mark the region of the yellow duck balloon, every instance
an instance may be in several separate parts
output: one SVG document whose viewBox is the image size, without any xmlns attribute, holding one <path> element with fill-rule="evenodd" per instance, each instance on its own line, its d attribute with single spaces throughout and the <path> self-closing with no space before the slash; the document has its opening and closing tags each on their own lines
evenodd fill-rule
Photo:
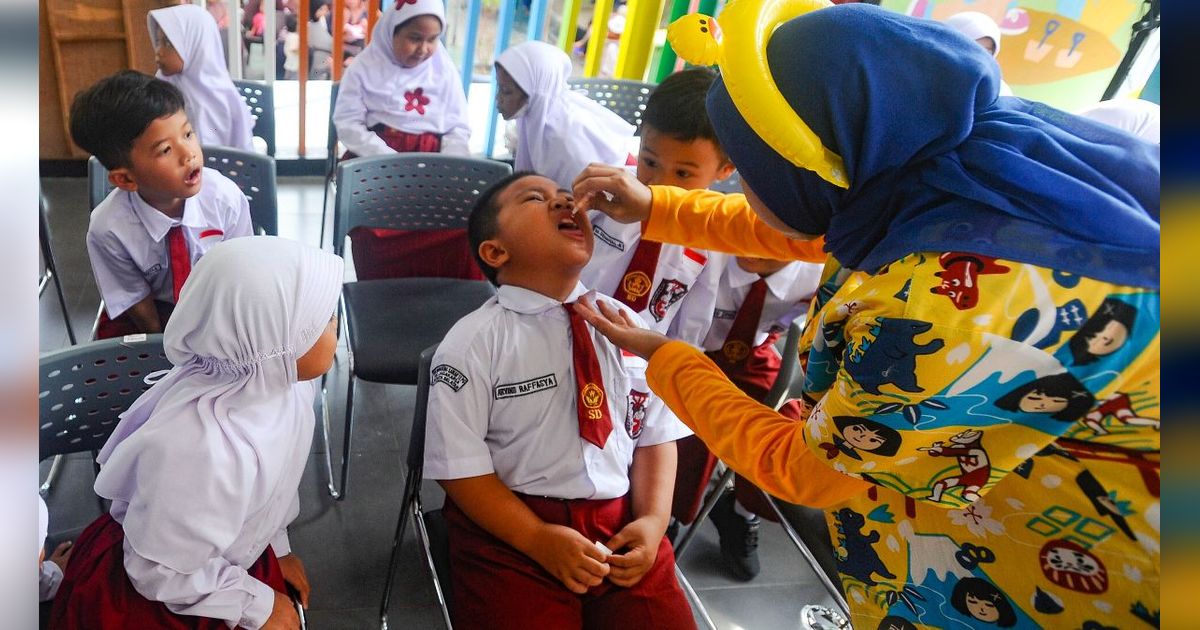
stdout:
<svg viewBox="0 0 1200 630">
<path fill-rule="evenodd" d="M 797 166 L 810 170 L 836 186 L 847 188 L 848 183 L 842 158 L 824 146 L 820 139 L 789 105 L 773 81 L 767 61 L 766 47 L 770 37 L 781 24 L 801 15 L 833 5 L 827 0 L 730 0 L 722 11 L 719 25 L 715 18 L 701 14 L 685 15 L 668 26 L 667 35 L 672 47 L 681 58 L 695 65 L 718 65 L 733 102 L 749 125 L 771 148 Z"/>
</svg>

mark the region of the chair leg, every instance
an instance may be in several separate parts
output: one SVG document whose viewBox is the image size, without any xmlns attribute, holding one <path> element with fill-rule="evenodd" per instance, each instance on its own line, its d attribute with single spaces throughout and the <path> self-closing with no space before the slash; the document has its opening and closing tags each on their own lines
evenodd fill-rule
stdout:
<svg viewBox="0 0 1200 630">
<path fill-rule="evenodd" d="M 719 479 L 717 485 L 709 494 L 695 520 L 689 527 L 675 549 L 675 556 L 678 561 L 698 532 L 700 528 L 720 498 L 727 492 L 735 474 L 731 468 L 726 467 Z"/>
<path fill-rule="evenodd" d="M 318 246 L 323 249 L 325 242 L 326 224 L 329 208 L 329 201 L 330 193 L 333 182 L 332 169 L 325 175 L 323 202 L 322 208 L 319 243 Z"/>
<path fill-rule="evenodd" d="M 42 497 L 46 497 L 51 489 L 53 484 L 61 470 L 62 464 L 64 460 L 64 455 L 54 455 L 51 466 L 46 478 L 39 488 L 39 493 Z"/>
<path fill-rule="evenodd" d="M 709 630 L 717 630 L 717 627 L 698 595 L 677 564 L 675 566 L 675 573 L 678 581 L 686 597 L 693 608 L 694 612 L 700 617 L 705 626 Z"/>
<path fill-rule="evenodd" d="M 443 589 L 439 578 L 434 560 L 428 533 L 424 520 L 423 509 L 418 495 L 415 500 L 411 503 L 411 507 L 414 525 L 431 578 L 441 611 L 445 628 L 449 630 L 453 628 Z M 419 481 L 417 491 L 419 494 Z"/>
<path fill-rule="evenodd" d="M 54 283 L 64 322 L 68 335 L 69 340 L 71 345 L 75 345 L 78 343 L 70 317 L 61 282 L 57 272 L 52 272 L 52 279 Z"/>
<path fill-rule="evenodd" d="M 841 591 L 830 579 L 823 568 L 809 549 L 799 534 L 786 518 L 771 495 L 760 489 L 764 497 L 776 515 L 787 536 L 804 558 L 839 608 L 842 615 L 848 619 L 850 618 L 850 612 L 848 604 Z"/>
<path fill-rule="evenodd" d="M 410 509 L 415 497 L 415 492 L 419 492 L 420 482 L 415 475 L 409 474 L 406 479 L 400 511 L 396 527 L 380 609 L 380 630 L 388 630 L 388 616 L 390 601 L 390 596 Z"/>
<path fill-rule="evenodd" d="M 338 491 L 332 495 L 334 499 L 339 501 L 344 500 L 347 490 L 349 466 L 350 462 L 353 430 L 353 407 L 355 378 L 351 367 L 349 371 L 345 409 L 344 435 L 341 466 L 341 478 Z"/>
<path fill-rule="evenodd" d="M 320 417 L 321 425 L 321 435 L 324 451 L 325 468 L 327 473 L 327 488 L 331 496 L 336 497 L 336 487 L 334 479 L 334 471 L 332 461 L 332 450 L 330 438 L 330 431 L 327 386 L 328 373 L 321 376 L 320 399 L 321 413 Z"/>
</svg>

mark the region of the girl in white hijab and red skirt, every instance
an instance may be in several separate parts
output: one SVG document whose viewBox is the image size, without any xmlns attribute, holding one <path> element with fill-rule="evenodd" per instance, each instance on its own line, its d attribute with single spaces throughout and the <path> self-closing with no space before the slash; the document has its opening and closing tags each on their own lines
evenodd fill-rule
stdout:
<svg viewBox="0 0 1200 630">
<path fill-rule="evenodd" d="M 339 257 L 290 240 L 266 236 L 237 238 L 217 245 L 194 267 L 164 334 L 164 350 L 174 367 L 130 407 L 99 454 L 100 471 L 94 487 L 98 495 L 111 501 L 111 510 L 88 526 L 78 539 L 51 614 L 50 628 L 189 628 L 298 628 L 298 615 L 286 592 L 291 585 L 306 606 L 309 588 L 302 564 L 291 551 L 286 527 L 299 513 L 298 486 L 309 454 L 314 427 L 315 379 L 330 368 L 336 346 L 334 311 L 342 283 L 343 265 Z"/>
</svg>

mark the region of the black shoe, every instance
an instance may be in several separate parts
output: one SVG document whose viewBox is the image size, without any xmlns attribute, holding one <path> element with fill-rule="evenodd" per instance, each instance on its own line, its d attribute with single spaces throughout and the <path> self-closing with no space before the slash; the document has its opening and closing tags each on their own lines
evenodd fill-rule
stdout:
<svg viewBox="0 0 1200 630">
<path fill-rule="evenodd" d="M 760 565 L 757 553 L 760 518 L 756 516 L 748 520 L 736 512 L 734 507 L 735 499 L 733 493 L 728 493 L 717 502 L 710 514 L 710 518 L 718 530 L 722 557 L 731 573 L 739 580 L 748 581 L 754 578 L 760 571 Z"/>
</svg>

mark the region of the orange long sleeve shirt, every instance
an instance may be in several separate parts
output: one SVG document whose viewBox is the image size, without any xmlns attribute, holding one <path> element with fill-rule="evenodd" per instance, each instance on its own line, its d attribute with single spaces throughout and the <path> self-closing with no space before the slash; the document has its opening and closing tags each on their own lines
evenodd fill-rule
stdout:
<svg viewBox="0 0 1200 630">
<path fill-rule="evenodd" d="M 817 507 L 833 506 L 867 490 L 871 484 L 833 470 L 807 447 L 803 439 L 804 422 L 784 417 L 741 392 L 704 353 L 678 340 L 662 346 L 651 358 L 647 374 L 649 385 L 722 461 L 769 493 L 790 502 Z M 654 186 L 651 215 L 645 226 L 645 238 L 753 257 L 820 262 L 825 260 L 823 240 L 805 241 L 790 239 L 760 222 L 741 195 L 726 195 L 705 190 L 686 191 L 678 188 Z"/>
</svg>

